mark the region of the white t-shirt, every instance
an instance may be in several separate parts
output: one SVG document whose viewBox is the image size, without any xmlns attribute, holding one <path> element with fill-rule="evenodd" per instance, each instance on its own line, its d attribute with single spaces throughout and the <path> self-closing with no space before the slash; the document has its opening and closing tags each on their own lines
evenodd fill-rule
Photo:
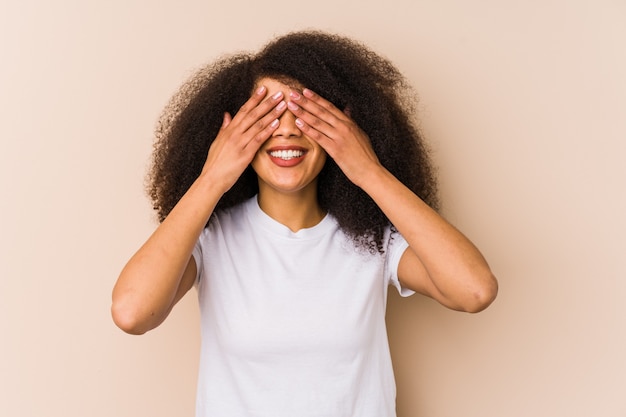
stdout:
<svg viewBox="0 0 626 417">
<path fill-rule="evenodd" d="M 408 244 L 397 232 L 391 240 L 387 231 L 385 255 L 371 254 L 357 249 L 339 228 L 334 218 L 328 214 L 318 225 L 295 233 L 263 213 L 255 197 L 242 204 L 217 214 L 202 234 L 193 252 L 198 269 L 197 287 L 200 306 L 202 339 L 197 396 L 196 417 L 395 417 L 395 385 L 384 320 L 388 285 L 393 284 L 405 296 L 413 292 L 401 288 L 396 274 L 399 260 Z"/>
</svg>

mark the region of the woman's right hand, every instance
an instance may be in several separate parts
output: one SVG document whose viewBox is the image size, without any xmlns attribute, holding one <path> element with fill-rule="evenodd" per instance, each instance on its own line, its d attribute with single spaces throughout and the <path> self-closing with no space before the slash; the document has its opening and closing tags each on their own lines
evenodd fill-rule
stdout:
<svg viewBox="0 0 626 417">
<path fill-rule="evenodd" d="M 209 150 L 201 175 L 211 176 L 213 185 L 220 188 L 223 194 L 232 187 L 253 159 L 256 153 L 263 143 L 269 138 L 279 125 L 279 118 L 285 111 L 287 107 L 281 91 L 264 100 L 267 93 L 266 87 L 260 86 L 233 118 L 229 113 L 225 113 L 222 125 Z"/>
<path fill-rule="evenodd" d="M 251 162 L 261 145 L 269 138 L 279 125 L 279 119 L 287 107 L 281 93 L 266 99 L 267 91 L 266 87 L 259 87 L 233 118 L 226 112 L 222 126 L 210 148 L 202 173 L 155 231 L 129 261 L 123 269 L 113 291 L 112 315 L 116 324 L 128 333 L 141 334 L 159 325 L 167 316 L 173 307 L 192 286 L 196 275 L 196 264 L 191 254 L 195 244 L 209 217 L 223 194 L 230 189 Z"/>
</svg>

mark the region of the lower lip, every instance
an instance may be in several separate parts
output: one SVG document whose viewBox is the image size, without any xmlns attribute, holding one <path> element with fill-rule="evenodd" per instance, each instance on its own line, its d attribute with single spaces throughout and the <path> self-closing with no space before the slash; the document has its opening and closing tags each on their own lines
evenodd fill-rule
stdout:
<svg viewBox="0 0 626 417">
<path fill-rule="evenodd" d="M 275 157 L 274 157 L 270 154 L 268 154 L 270 158 L 271 161 L 278 166 L 283 167 L 292 167 L 297 165 L 301 163 L 306 155 L 306 153 L 299 157 L 295 157 L 287 160 Z"/>
</svg>

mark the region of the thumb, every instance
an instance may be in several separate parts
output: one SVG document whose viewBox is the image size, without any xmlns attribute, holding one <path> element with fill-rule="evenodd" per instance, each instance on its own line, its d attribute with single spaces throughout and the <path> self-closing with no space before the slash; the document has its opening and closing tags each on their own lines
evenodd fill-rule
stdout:
<svg viewBox="0 0 626 417">
<path fill-rule="evenodd" d="M 228 126 L 232 120 L 232 116 L 227 112 L 225 112 L 224 115 L 222 125 L 221 127 L 222 129 Z"/>
</svg>

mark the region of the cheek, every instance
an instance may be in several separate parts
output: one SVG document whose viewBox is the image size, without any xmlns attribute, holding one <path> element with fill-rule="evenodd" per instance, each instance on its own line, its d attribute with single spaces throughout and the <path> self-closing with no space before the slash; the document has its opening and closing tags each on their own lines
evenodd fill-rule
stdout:
<svg viewBox="0 0 626 417">
<path fill-rule="evenodd" d="M 262 165 L 263 163 L 261 157 L 261 153 L 259 150 L 251 162 L 250 165 L 254 171 L 258 173 L 259 169 L 262 169 Z"/>
<path fill-rule="evenodd" d="M 315 169 L 316 167 L 316 173 L 319 174 L 323 168 L 325 164 L 327 159 L 327 155 L 326 153 L 322 151 L 322 152 L 320 155 L 320 156 L 316 162 Z"/>
</svg>

